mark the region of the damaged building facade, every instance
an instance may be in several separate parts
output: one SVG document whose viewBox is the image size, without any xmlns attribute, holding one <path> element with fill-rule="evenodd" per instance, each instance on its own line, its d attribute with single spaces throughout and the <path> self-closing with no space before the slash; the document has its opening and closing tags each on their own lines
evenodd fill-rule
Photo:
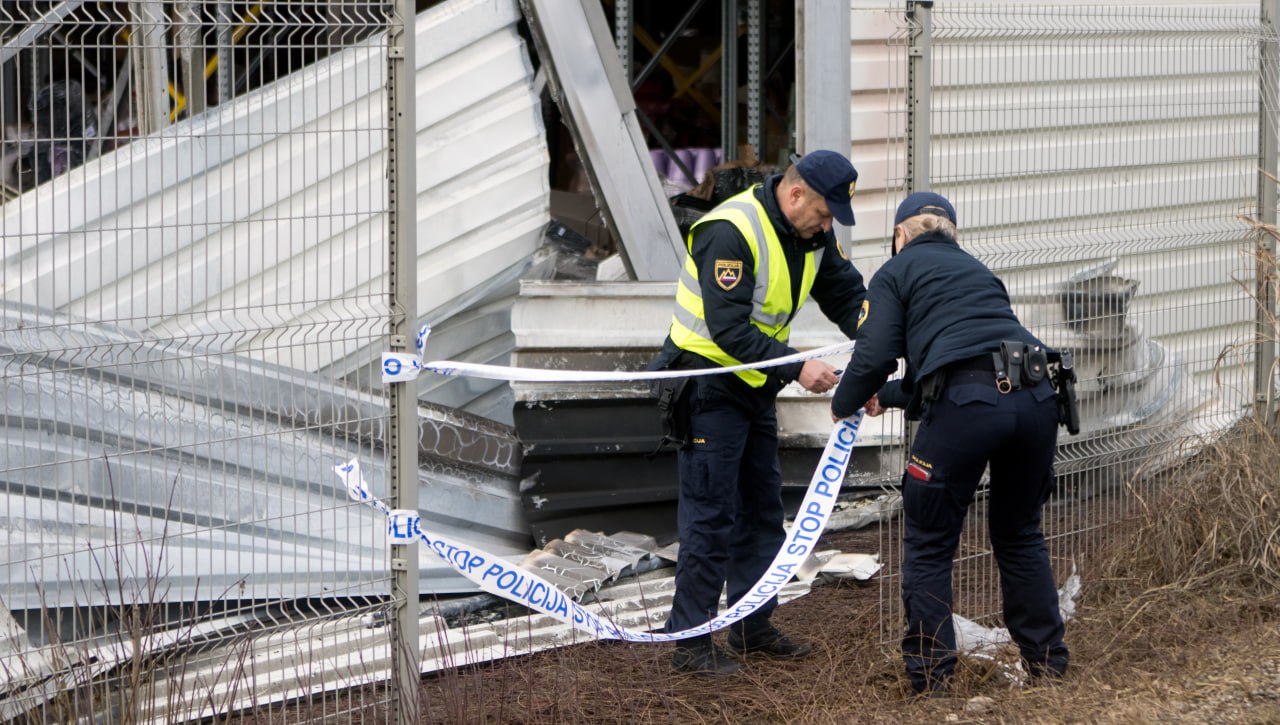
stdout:
<svg viewBox="0 0 1280 725">
<path fill-rule="evenodd" d="M 620 575 L 661 568 L 675 529 L 676 472 L 643 383 L 519 382 L 423 374 L 412 382 L 417 425 L 406 426 L 381 372 L 397 326 L 431 325 L 424 358 L 544 369 L 640 371 L 666 335 L 685 228 L 720 195 L 813 148 L 846 151 L 859 170 L 855 227 L 837 230 L 849 257 L 868 278 L 885 261 L 892 208 L 909 189 L 934 188 L 956 201 L 964 245 L 1004 279 L 1021 320 L 1050 345 L 1076 354 L 1084 430 L 1059 442 L 1061 505 L 1108 495 L 1175 462 L 1231 425 L 1273 390 L 1274 343 L 1257 345 L 1256 242 L 1243 218 L 1275 222 L 1275 190 L 1257 172 L 1275 167 L 1275 31 L 1257 3 L 1183 2 L 1096 14 L 1072 3 L 1005 14 L 976 3 L 745 0 L 691 3 L 677 14 L 656 1 L 443 0 L 401 19 L 355 3 L 65 2 L 6 4 L 0 74 L 3 294 L 0 304 L 0 491 L 5 501 L 0 587 L 7 618 L 9 715 L 42 705 L 41 687 L 77 661 L 117 662 L 122 608 L 158 604 L 173 627 L 195 620 L 204 639 L 230 647 L 241 627 L 259 627 L 314 654 L 294 657 L 266 638 L 252 656 L 264 670 L 333 672 L 262 691 L 275 701 L 385 678 L 388 592 L 407 575 L 389 554 L 383 514 L 350 499 L 333 467 L 356 458 L 379 498 L 413 485 L 424 527 L 554 576 L 577 596 L 664 606 L 663 585 L 605 596 L 600 588 Z M 831 428 L 827 399 L 791 387 L 778 400 L 785 496 L 796 505 Z M 846 480 L 846 499 L 880 501 L 889 520 L 907 427 L 900 417 L 866 420 Z M 474 598 L 478 588 L 424 548 L 411 577 L 421 598 Z M 843 339 L 814 309 L 801 310 L 793 345 L 808 350 Z M 412 311 L 393 304 L 398 263 L 414 287 Z M 416 449 L 414 477 L 394 471 L 406 440 Z M 424 612 L 420 629 L 448 640 L 446 619 Z M 1049 531 L 1055 557 L 1071 557 L 1070 531 Z M 463 660 L 503 655 L 506 631 Z M 416 237 L 411 260 L 395 254 L 407 223 Z M 407 98 L 392 94 L 399 62 L 409 66 Z M 396 28 L 413 35 L 413 57 L 397 56 Z M 881 554 L 891 564 L 897 530 L 886 524 Z M 225 710 L 254 700 L 228 683 Z M 404 113 L 415 123 L 409 142 L 394 132 Z M 321 664 L 358 651 L 360 666 Z M 413 194 L 395 187 L 408 163 Z M 311 638 L 341 631 L 328 650 Z M 563 643 L 559 633 L 524 648 Z M 178 633 L 156 647 L 182 648 Z"/>
</svg>

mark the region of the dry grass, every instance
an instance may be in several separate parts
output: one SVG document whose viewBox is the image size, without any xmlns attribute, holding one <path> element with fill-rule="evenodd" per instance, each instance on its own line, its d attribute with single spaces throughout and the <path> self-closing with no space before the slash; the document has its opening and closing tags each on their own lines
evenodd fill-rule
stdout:
<svg viewBox="0 0 1280 725">
<path fill-rule="evenodd" d="M 427 678 L 423 688 L 423 712 L 429 722 L 584 723 L 1115 722 L 1280 722 L 1280 447 L 1273 432 L 1249 421 L 1151 488 L 1160 494 L 1140 501 L 1139 514 L 1082 566 L 1084 592 L 1068 632 L 1073 668 L 1066 681 L 1048 688 L 1015 685 L 998 663 L 964 659 L 950 698 L 911 701 L 894 644 L 880 642 L 877 586 L 845 583 L 816 587 L 811 594 L 779 609 L 776 620 L 788 632 L 817 643 L 815 656 L 798 663 L 749 662 L 742 675 L 722 683 L 668 673 L 669 648 L 601 641 Z M 875 533 L 865 531 L 828 534 L 828 545 L 846 550 L 875 550 Z"/>
</svg>

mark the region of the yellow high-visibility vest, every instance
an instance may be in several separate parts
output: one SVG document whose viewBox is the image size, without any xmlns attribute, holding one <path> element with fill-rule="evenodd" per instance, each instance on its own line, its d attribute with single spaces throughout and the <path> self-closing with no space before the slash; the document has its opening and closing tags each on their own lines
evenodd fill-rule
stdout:
<svg viewBox="0 0 1280 725">
<path fill-rule="evenodd" d="M 797 305 L 793 310 L 790 272 L 781 243 L 763 205 L 757 200 L 752 187 L 723 202 L 694 224 L 686 241 L 689 253 L 678 281 L 675 309 L 670 328 L 670 338 L 680 348 L 702 356 L 723 366 L 736 365 L 742 362 L 729 355 L 712 340 L 706 321 L 697 268 L 691 253 L 694 234 L 699 226 L 714 221 L 727 221 L 735 225 L 746 241 L 752 253 L 755 284 L 750 322 L 767 335 L 785 343 L 789 340 L 790 322 L 810 293 L 824 249 L 806 252 Z M 753 387 L 762 387 L 767 380 L 767 375 L 754 369 L 734 373 Z M 722 269 L 716 268 L 715 274 L 733 275 L 734 269 L 731 264 Z M 722 282 L 730 288 L 738 282 Z"/>
</svg>

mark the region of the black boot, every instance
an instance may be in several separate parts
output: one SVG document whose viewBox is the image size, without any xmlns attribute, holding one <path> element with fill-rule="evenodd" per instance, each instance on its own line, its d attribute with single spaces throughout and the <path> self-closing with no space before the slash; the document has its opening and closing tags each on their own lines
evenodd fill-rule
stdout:
<svg viewBox="0 0 1280 725">
<path fill-rule="evenodd" d="M 778 659 L 800 659 L 812 653 L 812 645 L 792 641 L 775 628 L 771 627 L 766 629 L 744 634 L 740 627 L 731 627 L 727 641 L 729 650 L 738 655 L 761 655 Z"/>
<path fill-rule="evenodd" d="M 709 634 L 678 641 L 672 659 L 672 668 L 676 672 L 708 677 L 725 677 L 735 675 L 740 669 L 740 665 L 730 659 L 715 646 Z"/>
<path fill-rule="evenodd" d="M 1035 661 L 1024 659 L 1023 663 L 1028 673 L 1028 684 L 1052 684 L 1064 678 L 1066 667 L 1064 663 L 1056 665 L 1041 661 Z"/>
</svg>

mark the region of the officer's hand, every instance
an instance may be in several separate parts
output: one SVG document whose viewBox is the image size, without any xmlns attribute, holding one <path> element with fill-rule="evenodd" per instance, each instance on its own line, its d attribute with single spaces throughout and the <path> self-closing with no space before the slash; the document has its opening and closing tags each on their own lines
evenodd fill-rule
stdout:
<svg viewBox="0 0 1280 725">
<path fill-rule="evenodd" d="M 834 368 L 828 364 L 819 360 L 809 360 L 804 363 L 798 381 L 807 391 L 814 393 L 824 393 L 828 391 L 838 383 L 839 379 Z"/>
<path fill-rule="evenodd" d="M 884 413 L 885 409 L 880 403 L 877 396 L 873 394 L 873 396 L 868 400 L 864 406 L 865 414 L 870 417 L 876 417 Z"/>
</svg>

